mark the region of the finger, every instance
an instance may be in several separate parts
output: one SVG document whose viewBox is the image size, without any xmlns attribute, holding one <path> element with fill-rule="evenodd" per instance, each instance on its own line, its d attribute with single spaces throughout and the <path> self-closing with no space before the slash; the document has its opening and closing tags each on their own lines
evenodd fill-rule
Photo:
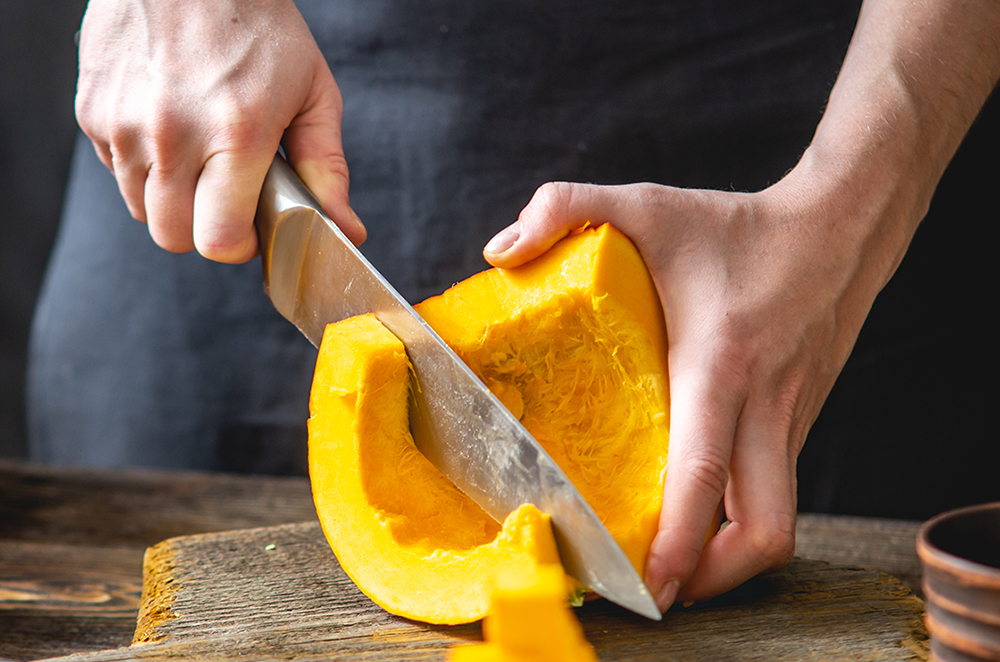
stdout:
<svg viewBox="0 0 1000 662">
<path fill-rule="evenodd" d="M 498 233 L 484 248 L 484 257 L 495 266 L 508 268 L 517 266 L 538 257 L 570 232 L 588 225 L 599 225 L 617 216 L 621 206 L 620 187 L 607 187 L 561 182 L 552 182 L 544 185 L 538 189 L 515 223 Z"/>
<path fill-rule="evenodd" d="M 92 144 L 98 157 L 107 169 L 113 173 L 114 171 L 112 155 L 108 143 L 105 141 L 92 138 L 88 135 L 91 139 Z"/>
<path fill-rule="evenodd" d="M 202 168 L 194 191 L 192 229 L 193 242 L 199 253 L 211 260 L 228 263 L 246 262 L 255 256 L 257 251 L 257 236 L 253 224 L 257 203 L 263 180 L 272 159 L 274 151 L 247 153 L 221 151 L 210 156 Z"/>
<path fill-rule="evenodd" d="M 324 62 L 318 69 L 306 103 L 285 131 L 283 143 L 291 164 L 327 214 L 356 246 L 363 243 L 367 235 L 366 229 L 349 204 L 349 174 L 342 144 L 341 124 L 342 120 L 342 104 L 340 94 L 332 75 Z"/>
<path fill-rule="evenodd" d="M 166 250 L 177 253 L 187 252 L 194 249 L 193 224 L 194 194 L 200 172 L 192 165 L 170 169 L 154 166 L 150 169 L 145 184 L 145 203 L 149 233 L 156 244 Z"/>
<path fill-rule="evenodd" d="M 106 133 L 88 132 L 98 154 L 115 177 L 121 194 L 132 217 L 142 222 L 146 222 L 146 213 L 144 205 L 144 194 L 145 182 L 149 168 L 149 162 L 142 148 L 137 129 L 112 117 L 106 124 Z"/>
<path fill-rule="evenodd" d="M 661 609 L 666 610 L 675 599 L 680 589 L 694 573 L 702 553 L 712 520 L 722 499 L 729 480 L 729 466 L 735 429 L 742 402 L 736 394 L 725 393 L 710 371 L 697 364 L 685 367 L 683 358 L 671 351 L 671 434 L 659 530 L 651 546 L 646 568 L 646 580 Z"/>
<path fill-rule="evenodd" d="M 726 495 L 726 509 L 729 523 L 706 547 L 694 574 L 680 591 L 679 598 L 685 600 L 703 600 L 728 591 L 759 573 L 783 567 L 791 559 L 794 549 L 796 502 L 794 468 L 794 459 L 789 450 L 787 427 L 758 408 L 747 407 L 738 427 L 730 465 L 731 472 Z"/>
<path fill-rule="evenodd" d="M 101 87 L 94 85 L 92 78 L 85 75 L 81 72 L 77 82 L 77 92 L 74 99 L 74 111 L 79 127 L 91 141 L 100 160 L 108 169 L 113 171 L 112 157 L 105 129 L 106 114 L 95 109 L 104 108 L 104 98 L 100 91 Z M 84 56 L 83 44 L 87 41 L 86 34 L 81 32 L 81 41 L 80 62 L 84 61 Z M 84 23 L 88 22 L 88 17 L 84 15 Z"/>
<path fill-rule="evenodd" d="M 111 169 L 116 179 L 121 194 L 132 217 L 141 222 L 145 223 L 147 219 L 144 201 L 145 184 L 148 172 L 148 165 L 145 161 L 126 157 L 112 145 L 110 149 L 111 159 Z"/>
</svg>

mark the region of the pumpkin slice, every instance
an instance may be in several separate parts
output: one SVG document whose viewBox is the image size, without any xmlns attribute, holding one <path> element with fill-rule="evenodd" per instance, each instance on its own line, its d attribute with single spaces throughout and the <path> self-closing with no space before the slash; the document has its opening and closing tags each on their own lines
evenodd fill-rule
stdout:
<svg viewBox="0 0 1000 662">
<path fill-rule="evenodd" d="M 582 628 L 567 604 L 563 571 L 559 565 L 546 565 L 535 568 L 500 570 L 494 583 L 490 612 L 483 621 L 483 632 L 485 643 L 455 647 L 450 652 L 448 662 L 597 662 L 597 657 L 593 648 L 585 639 Z"/>
<path fill-rule="evenodd" d="M 513 512 L 501 526 L 452 484 L 416 449 L 409 431 L 408 414 L 409 366 L 402 343 L 370 314 L 327 326 L 321 346 L 310 401 L 309 464 L 314 500 L 323 530 L 343 569 L 372 600 L 392 613 L 431 623 L 459 623 L 482 619 L 489 607 L 489 583 L 499 568 L 529 570 L 539 563 L 559 563 L 549 518 L 529 504 Z"/>
<path fill-rule="evenodd" d="M 641 258 L 629 240 L 608 224 L 566 237 L 543 256 L 517 269 L 486 271 L 417 306 L 419 311 L 551 454 L 596 511 L 641 574 L 658 523 L 667 453 L 669 410 L 665 329 L 657 292 Z M 480 619 L 488 609 L 490 582 L 498 570 L 558 561 L 549 523 L 533 506 L 517 510 L 501 527 L 451 483 L 416 450 L 408 429 L 407 400 L 409 369 L 402 344 L 373 317 L 363 316 L 328 326 L 320 349 L 310 403 L 309 460 L 315 503 L 324 531 L 343 568 L 366 594 L 392 613 L 435 623 L 458 623 Z"/>
<path fill-rule="evenodd" d="M 608 224 L 569 235 L 537 260 L 515 269 L 493 269 L 477 274 L 416 307 L 420 314 L 521 421 L 571 479 L 641 573 L 658 526 L 668 446 L 669 404 L 666 331 L 657 291 L 639 253 L 628 238 Z"/>
</svg>

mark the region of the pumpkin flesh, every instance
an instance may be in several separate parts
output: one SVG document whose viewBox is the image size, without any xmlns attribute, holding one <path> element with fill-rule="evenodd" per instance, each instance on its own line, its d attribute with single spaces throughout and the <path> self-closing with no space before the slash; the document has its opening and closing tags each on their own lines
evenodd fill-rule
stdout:
<svg viewBox="0 0 1000 662">
<path fill-rule="evenodd" d="M 323 530 L 344 571 L 373 601 L 392 613 L 431 623 L 459 623 L 481 619 L 488 610 L 489 583 L 497 568 L 530 568 L 539 563 L 559 563 L 548 517 L 529 504 L 511 513 L 502 527 L 438 471 L 413 445 L 407 414 L 409 366 L 402 343 L 370 314 L 327 326 L 321 346 L 310 400 L 309 441 L 309 467 L 315 504 Z"/>
<path fill-rule="evenodd" d="M 559 565 L 545 565 L 533 568 L 500 571 L 494 583 L 490 611 L 483 623 L 483 635 L 485 643 L 455 647 L 450 652 L 448 662 L 597 662 L 597 657 L 592 647 L 585 638 L 582 628 L 566 602 L 564 576 Z"/>
<path fill-rule="evenodd" d="M 625 236 L 608 225 L 569 236 L 537 260 L 514 270 L 487 270 L 416 306 L 421 315 L 458 353 L 549 452 L 596 511 L 640 573 L 657 528 L 667 453 L 669 406 L 666 363 L 666 335 L 657 293 L 639 254 Z M 459 623 L 481 619 L 489 609 L 490 582 L 501 569 L 526 571 L 559 561 L 548 518 L 530 505 L 513 512 L 501 527 L 416 451 L 408 426 L 409 367 L 402 344 L 372 316 L 361 316 L 328 326 L 320 348 L 310 402 L 309 461 L 315 504 L 325 533 L 344 570 L 369 597 L 392 613 L 432 623 Z"/>
<path fill-rule="evenodd" d="M 571 479 L 641 573 L 658 526 L 669 433 L 669 400 L 665 327 L 656 289 L 637 250 L 623 234 L 607 224 L 568 236 L 540 258 L 517 269 L 484 271 L 415 307 L 421 315 L 520 420 Z"/>
</svg>

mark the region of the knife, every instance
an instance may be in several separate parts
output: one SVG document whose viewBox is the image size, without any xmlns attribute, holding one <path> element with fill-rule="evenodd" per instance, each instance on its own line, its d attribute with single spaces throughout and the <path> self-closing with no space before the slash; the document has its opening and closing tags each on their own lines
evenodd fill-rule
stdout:
<svg viewBox="0 0 1000 662">
<path fill-rule="evenodd" d="M 523 503 L 531 503 L 550 516 L 562 563 L 567 573 L 601 596 L 651 619 L 660 620 L 661 614 L 639 574 L 587 502 L 542 447 L 441 338 L 419 316 L 334 224 L 283 157 L 276 155 L 264 180 L 255 219 L 263 265 L 264 289 L 278 311 L 297 326 L 314 345 L 319 345 L 326 324 L 371 312 L 405 345 L 418 385 L 411 390 L 411 429 L 417 449 L 498 522 Z"/>
</svg>

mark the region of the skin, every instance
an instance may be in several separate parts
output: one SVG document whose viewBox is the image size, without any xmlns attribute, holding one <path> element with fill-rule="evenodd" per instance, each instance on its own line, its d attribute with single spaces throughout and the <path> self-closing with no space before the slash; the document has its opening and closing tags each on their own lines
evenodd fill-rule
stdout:
<svg viewBox="0 0 1000 662">
<path fill-rule="evenodd" d="M 777 184 L 757 193 L 687 190 L 646 183 L 612 187 L 553 182 L 540 188 L 515 223 L 492 240 L 483 254 L 495 266 L 511 267 L 536 257 L 566 234 L 586 224 L 613 223 L 638 245 L 658 286 L 670 339 L 671 443 L 660 528 L 649 554 L 645 577 L 662 610 L 677 600 L 701 600 L 723 593 L 758 573 L 783 566 L 793 554 L 796 509 L 795 462 L 808 432 L 852 348 L 872 302 L 898 266 L 946 166 L 1000 74 L 1000 4 L 994 0 L 870 0 L 865 3 L 845 62 L 815 136 L 798 165 Z M 90 0 L 81 32 L 77 119 L 116 178 L 132 216 L 147 223 L 154 242 L 175 253 L 195 249 L 210 259 L 233 263 L 251 259 L 258 251 L 252 223 L 259 188 L 280 140 L 290 161 L 334 221 L 358 244 L 366 232 L 349 205 L 347 167 L 340 140 L 341 100 L 337 84 L 291 0 Z M 721 501 L 729 524 L 705 546 L 704 540 Z"/>
<path fill-rule="evenodd" d="M 102 161 L 114 174 L 132 217 L 147 223 L 151 237 L 162 248 L 177 253 L 196 249 L 207 258 L 230 263 L 246 262 L 257 254 L 257 237 L 252 224 L 258 196 L 268 166 L 282 141 L 294 168 L 334 220 L 357 245 L 365 239 L 365 228 L 348 206 L 348 170 L 341 142 L 342 99 L 337 85 L 308 28 L 291 0 L 94 0 L 89 3 L 81 28 L 76 111 L 78 122 L 93 143 Z"/>
<path fill-rule="evenodd" d="M 793 554 L 796 512 L 795 462 L 810 428 L 849 355 L 873 300 L 895 271 L 929 205 L 936 184 L 1000 73 L 1000 3 L 885 0 L 865 3 L 846 60 L 813 140 L 798 165 L 778 183 L 756 194 L 685 190 L 650 184 L 607 187 L 554 182 L 541 187 L 515 223 L 492 240 L 483 254 L 496 266 L 511 267 L 536 257 L 564 235 L 582 225 L 610 222 L 630 236 L 643 254 L 660 293 L 670 341 L 671 438 L 660 528 L 648 556 L 645 578 L 663 611 L 676 600 L 702 600 L 723 593 L 759 573 L 785 566 Z M 703 548 L 703 542 L 721 500 L 730 523 Z"/>
</svg>

